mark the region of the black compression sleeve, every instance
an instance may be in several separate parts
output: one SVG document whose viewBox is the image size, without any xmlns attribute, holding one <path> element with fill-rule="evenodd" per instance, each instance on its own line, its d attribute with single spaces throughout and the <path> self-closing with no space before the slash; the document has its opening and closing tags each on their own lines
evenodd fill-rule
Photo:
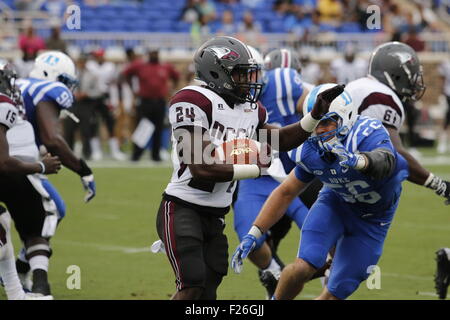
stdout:
<svg viewBox="0 0 450 320">
<path fill-rule="evenodd" d="M 384 179 L 392 174 L 395 168 L 396 160 L 394 154 L 390 150 L 381 148 L 368 152 L 361 152 L 368 160 L 368 166 L 362 171 L 367 175 L 373 179 L 378 180 Z"/>
</svg>

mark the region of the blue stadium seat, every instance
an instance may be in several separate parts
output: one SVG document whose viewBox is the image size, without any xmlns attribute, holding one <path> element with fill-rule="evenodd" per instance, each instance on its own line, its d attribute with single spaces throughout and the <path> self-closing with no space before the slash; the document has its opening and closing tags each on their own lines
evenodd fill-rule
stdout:
<svg viewBox="0 0 450 320">
<path fill-rule="evenodd" d="M 135 19 L 139 19 L 143 17 L 143 12 L 146 12 L 144 11 L 143 11 L 138 8 L 131 7 L 124 10 L 120 11 L 119 16 L 122 18 L 131 20 Z"/>
<path fill-rule="evenodd" d="M 280 33 L 285 32 L 284 27 L 284 25 L 283 20 L 280 20 L 276 19 L 278 20 L 273 20 L 269 22 L 270 28 L 270 32 L 276 33 Z"/>
<path fill-rule="evenodd" d="M 358 33 L 362 31 L 361 28 L 360 24 L 355 22 L 346 22 L 348 23 L 344 23 L 338 28 L 338 32 L 345 33 Z"/>
<path fill-rule="evenodd" d="M 81 18 L 82 20 L 87 19 L 93 19 L 98 17 L 98 14 L 95 9 L 94 9 L 90 7 L 87 7 L 81 11 Z"/>
<path fill-rule="evenodd" d="M 99 7 L 97 10 L 98 17 L 102 19 L 113 19 L 117 17 L 118 16 L 118 12 L 116 9 L 116 8 L 109 6 L 105 6 L 103 7 Z"/>
<path fill-rule="evenodd" d="M 191 28 L 191 24 L 183 21 L 180 21 L 176 23 L 175 31 L 180 32 L 190 32 Z"/>
<path fill-rule="evenodd" d="M 173 21 L 169 20 L 156 20 L 149 23 L 151 30 L 158 32 L 171 32 L 173 27 Z"/>
<path fill-rule="evenodd" d="M 127 25 L 126 26 L 126 31 L 142 32 L 149 31 L 149 24 L 148 20 L 144 19 L 141 19 L 137 20 L 129 21 Z"/>
<path fill-rule="evenodd" d="M 333 26 L 328 24 L 321 23 L 323 24 L 320 24 L 319 28 L 320 32 L 335 32 L 336 30 L 337 29 Z"/>
</svg>

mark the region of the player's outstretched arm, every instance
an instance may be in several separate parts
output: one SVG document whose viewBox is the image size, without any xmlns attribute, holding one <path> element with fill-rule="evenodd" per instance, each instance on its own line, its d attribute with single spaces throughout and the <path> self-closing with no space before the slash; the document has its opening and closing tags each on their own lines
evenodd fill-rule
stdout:
<svg viewBox="0 0 450 320">
<path fill-rule="evenodd" d="M 84 199 L 85 202 L 88 202 L 94 198 L 96 194 L 96 185 L 92 171 L 83 159 L 76 157 L 62 136 L 59 131 L 59 111 L 54 103 L 47 101 L 42 101 L 37 105 L 36 112 L 37 122 L 39 126 L 39 132 L 41 141 L 45 146 L 49 152 L 59 157 L 63 165 L 76 173 L 80 176 L 83 187 L 86 192 Z"/>
<path fill-rule="evenodd" d="M 294 200 L 307 185 L 308 184 L 298 180 L 293 169 L 288 176 L 271 194 L 264 204 L 259 214 L 255 220 L 253 225 L 257 226 L 264 234 L 268 230 L 284 215 L 292 201 Z"/>
<path fill-rule="evenodd" d="M 301 191 L 305 188 L 307 184 L 297 179 L 293 169 L 287 179 L 274 190 L 266 201 L 248 233 L 236 249 L 231 260 L 231 266 L 236 273 L 240 273 L 242 270 L 243 259 L 245 259 L 255 246 L 257 239 L 263 235 L 268 230 L 284 215 L 293 199 L 297 197 Z"/>
<path fill-rule="evenodd" d="M 265 124 L 262 128 L 268 130 L 268 141 L 272 148 L 281 151 L 288 151 L 297 147 L 307 140 L 311 133 L 324 115 L 328 112 L 331 102 L 344 91 L 344 85 L 336 85 L 336 86 L 322 92 L 318 95 L 314 106 L 311 112 L 305 115 L 299 123 L 295 123 L 281 128 Z M 275 137 L 278 134 L 272 131 L 278 130 L 279 144 L 273 142 L 271 137 Z"/>
<path fill-rule="evenodd" d="M 215 182 L 224 182 L 259 177 L 261 173 L 260 167 L 264 167 L 263 165 L 249 164 L 231 164 L 219 163 L 213 158 L 212 153 L 214 146 L 206 137 L 203 133 L 205 132 L 203 128 L 193 126 L 189 127 L 179 127 L 174 131 L 174 135 L 179 142 L 177 152 L 182 160 L 188 167 L 194 179 Z"/>
<path fill-rule="evenodd" d="M 41 101 L 36 108 L 36 112 L 37 122 L 39 126 L 39 132 L 41 141 L 45 146 L 49 152 L 59 157 L 63 165 L 81 176 L 82 167 L 80 160 L 72 151 L 62 136 L 59 131 L 59 113 L 57 107 L 52 102 L 46 101 Z"/>
<path fill-rule="evenodd" d="M 404 147 L 397 129 L 391 127 L 387 127 L 392 142 L 397 151 L 407 160 L 409 168 L 409 175 L 408 180 L 416 184 L 424 186 L 433 190 L 439 195 L 446 198 L 446 205 L 450 204 L 450 182 L 444 180 L 436 176 L 423 167 Z"/>
<path fill-rule="evenodd" d="M 54 157 L 50 155 L 46 155 L 41 162 L 30 163 L 24 162 L 18 159 L 9 156 L 9 147 L 6 136 L 7 129 L 4 125 L 0 125 L 0 172 L 7 174 L 18 174 L 25 175 L 38 173 L 49 174 L 57 173 L 61 167 L 61 163 L 58 157 Z"/>
</svg>

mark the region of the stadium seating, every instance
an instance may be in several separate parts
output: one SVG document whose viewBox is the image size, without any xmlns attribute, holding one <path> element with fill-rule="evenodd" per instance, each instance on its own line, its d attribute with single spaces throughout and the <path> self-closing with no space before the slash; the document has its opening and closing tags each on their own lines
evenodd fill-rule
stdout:
<svg viewBox="0 0 450 320">
<path fill-rule="evenodd" d="M 85 32 L 145 32 L 166 33 L 170 32 L 187 33 L 191 31 L 191 24 L 181 20 L 183 9 L 188 1 L 182 0 L 163 1 L 155 0 L 123 1 L 115 0 L 106 5 L 96 6 L 87 5 L 83 0 L 74 0 L 81 7 L 81 30 Z M 301 33 L 313 25 L 311 17 L 307 15 L 300 20 L 296 16 L 277 13 L 274 9 L 275 0 L 264 0 L 252 2 L 246 1 L 229 4 L 222 3 L 218 0 L 210 0 L 214 3 L 217 19 L 208 23 L 210 33 L 215 33 L 222 29 L 221 18 L 224 10 L 232 10 L 236 24 L 240 23 L 245 12 L 250 11 L 253 15 L 255 22 L 262 26 L 262 32 L 269 33 L 281 33 L 290 32 Z M 347 22 L 337 27 L 324 24 L 319 25 L 320 32 L 356 33 L 367 32 L 376 32 L 380 30 L 362 30 L 360 24 L 353 22 Z M 317 0 L 294 0 L 296 4 L 311 6 L 317 5 Z M 12 9 L 16 9 L 14 0 L 2 0 L 5 4 L 9 5 Z M 42 29 L 41 22 L 38 33 L 43 36 L 48 35 L 48 30 Z M 64 24 L 63 32 L 72 32 Z"/>
</svg>

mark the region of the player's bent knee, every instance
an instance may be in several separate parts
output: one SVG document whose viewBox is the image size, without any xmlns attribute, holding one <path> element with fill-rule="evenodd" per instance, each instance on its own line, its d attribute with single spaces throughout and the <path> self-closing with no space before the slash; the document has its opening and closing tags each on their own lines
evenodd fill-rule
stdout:
<svg viewBox="0 0 450 320">
<path fill-rule="evenodd" d="M 309 262 L 308 261 L 301 258 L 297 258 L 299 259 L 296 259 L 293 265 L 295 270 L 295 272 L 304 274 L 306 278 L 310 278 L 316 272 L 317 268 Z"/>
<path fill-rule="evenodd" d="M 331 287 L 328 287 L 328 291 L 335 297 L 339 299 L 345 299 L 351 295 L 352 293 L 356 291 L 360 284 L 361 283 L 355 280 L 342 280 L 335 284 Z"/>
<path fill-rule="evenodd" d="M 309 245 L 308 248 L 302 250 L 301 255 L 300 253 L 299 259 L 303 260 L 313 267 L 313 268 L 317 270 L 325 264 L 328 251 L 326 249 L 319 245 Z"/>
</svg>

